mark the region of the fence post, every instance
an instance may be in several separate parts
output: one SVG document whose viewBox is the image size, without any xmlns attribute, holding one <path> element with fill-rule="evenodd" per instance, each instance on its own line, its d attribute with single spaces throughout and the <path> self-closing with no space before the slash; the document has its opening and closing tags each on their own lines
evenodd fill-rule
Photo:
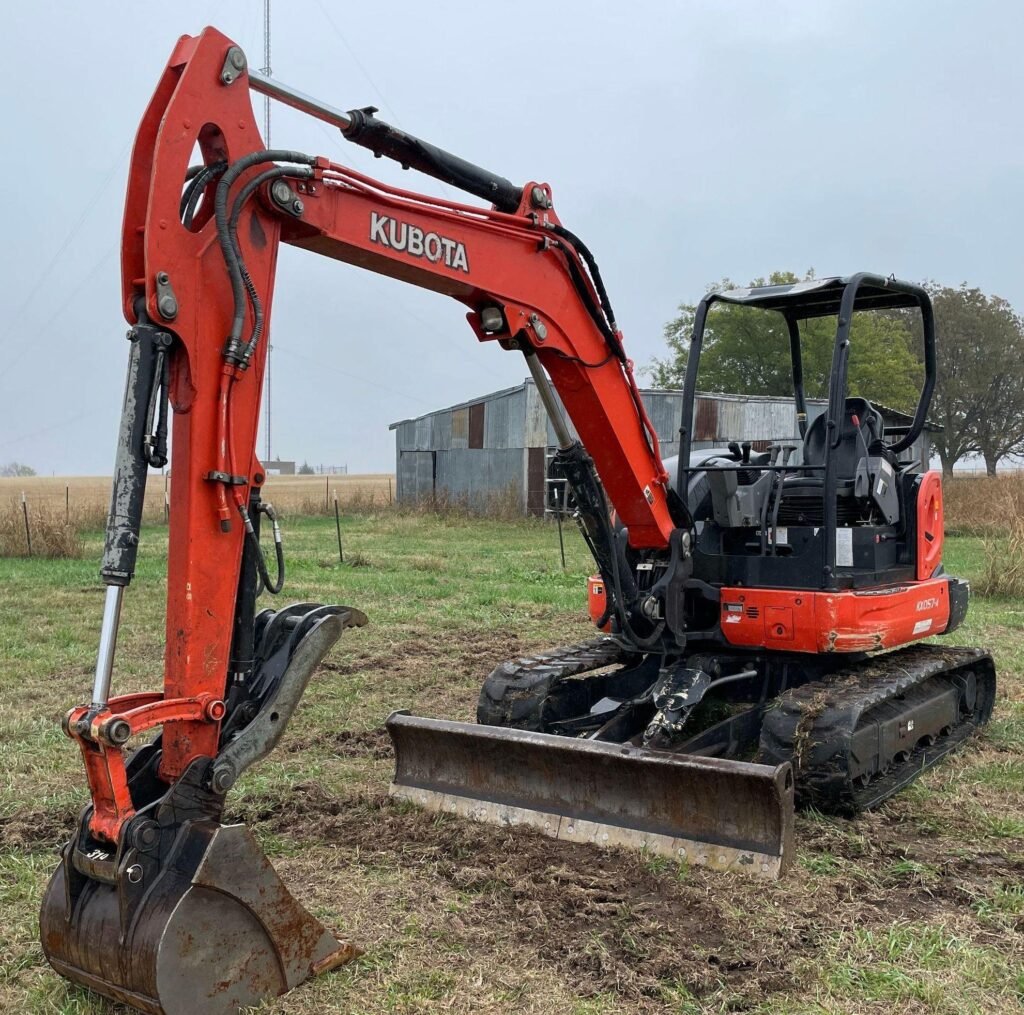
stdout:
<svg viewBox="0 0 1024 1015">
<path fill-rule="evenodd" d="M 66 485 L 66 526 L 70 526 L 70 489 L 69 485 Z"/>
<path fill-rule="evenodd" d="M 165 524 L 169 524 L 169 495 L 168 486 L 169 476 L 165 471 L 164 476 L 164 516 Z"/>
<path fill-rule="evenodd" d="M 325 508 L 329 510 L 330 502 L 329 476 L 325 476 Z"/>
<path fill-rule="evenodd" d="M 334 507 L 336 522 L 337 537 L 339 554 L 339 562 L 343 565 L 343 553 L 339 507 L 337 491 L 335 492 L 334 499 Z"/>
<path fill-rule="evenodd" d="M 389 475 L 388 482 L 388 502 L 390 506 L 392 502 L 392 480 Z"/>
<path fill-rule="evenodd" d="M 562 570 L 566 570 L 566 564 L 562 523 L 562 512 L 559 500 L 559 496 L 560 492 L 557 486 L 554 491 L 556 515 L 557 521 L 560 551 Z"/>
<path fill-rule="evenodd" d="M 32 548 L 30 528 L 29 517 L 27 506 L 27 500 L 25 492 L 23 490 L 21 497 L 26 537 L 28 557 L 32 557 Z"/>
</svg>

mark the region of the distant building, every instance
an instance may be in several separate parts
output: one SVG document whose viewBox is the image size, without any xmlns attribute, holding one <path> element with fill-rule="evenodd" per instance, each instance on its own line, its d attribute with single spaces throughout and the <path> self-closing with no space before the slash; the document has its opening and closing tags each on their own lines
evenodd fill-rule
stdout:
<svg viewBox="0 0 1024 1015">
<path fill-rule="evenodd" d="M 497 496 L 517 497 L 524 514 L 540 515 L 556 507 L 558 485 L 547 481 L 548 465 L 557 443 L 534 382 L 528 378 L 521 384 L 415 418 L 390 424 L 396 435 L 396 500 L 407 503 L 438 496 L 462 499 L 481 507 Z M 772 439 L 797 439 L 798 430 L 792 398 L 698 393 L 694 414 L 693 449 L 724 446 L 730 441 L 751 441 L 757 450 L 764 450 Z M 648 389 L 640 392 L 666 459 L 677 454 L 682 398 L 682 391 Z M 927 462 L 929 440 L 925 432 L 902 457 L 908 461 Z M 876 405 L 888 426 L 907 426 L 912 419 L 906 414 Z M 824 400 L 808 400 L 808 414 L 812 420 L 827 408 Z"/>
<path fill-rule="evenodd" d="M 296 475 L 296 465 L 295 461 L 281 460 L 279 459 L 267 461 L 262 463 L 267 473 L 285 476 L 286 475 Z"/>
</svg>

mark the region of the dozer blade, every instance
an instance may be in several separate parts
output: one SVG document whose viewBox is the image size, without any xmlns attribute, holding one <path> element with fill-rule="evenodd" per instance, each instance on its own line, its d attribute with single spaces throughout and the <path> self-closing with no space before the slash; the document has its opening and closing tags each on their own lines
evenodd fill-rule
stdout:
<svg viewBox="0 0 1024 1015">
<path fill-rule="evenodd" d="M 794 798 L 792 770 L 788 763 L 772 766 L 684 755 L 507 728 L 424 718 L 396 711 L 386 725 L 396 751 L 396 769 L 390 795 L 434 811 L 449 813 L 500 826 L 528 826 L 563 840 L 633 848 L 716 869 L 747 872 L 774 879 L 782 874 L 792 857 Z"/>
</svg>

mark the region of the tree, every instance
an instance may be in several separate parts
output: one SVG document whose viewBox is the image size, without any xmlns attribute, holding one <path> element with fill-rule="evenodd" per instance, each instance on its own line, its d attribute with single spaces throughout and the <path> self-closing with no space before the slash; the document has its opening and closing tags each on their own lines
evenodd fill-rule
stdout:
<svg viewBox="0 0 1024 1015">
<path fill-rule="evenodd" d="M 31 466 L 15 461 L 0 466 L 0 476 L 5 477 L 30 477 L 36 475 L 36 471 Z"/>
<path fill-rule="evenodd" d="M 315 474 L 314 468 L 308 464 L 308 462 L 304 461 L 298 470 L 298 475 L 311 475 Z"/>
<path fill-rule="evenodd" d="M 742 394 L 791 396 L 793 392 L 788 328 L 781 313 L 719 303 L 708 313 L 697 385 L 702 390 Z M 912 331 L 903 317 L 878 313 L 861 313 L 854 318 L 848 373 L 848 391 L 897 409 L 912 410 L 922 385 L 922 368 L 914 351 Z M 829 317 L 801 321 L 801 344 L 805 390 L 807 397 L 827 397 L 836 321 Z M 654 360 L 648 370 L 656 385 L 675 389 L 683 385 L 696 308 L 694 304 L 680 304 L 678 316 L 664 326 L 670 357 Z M 785 284 L 801 281 L 792 272 L 774 272 L 766 279 L 755 279 L 750 285 Z M 713 287 L 718 292 L 735 286 L 726 278 Z M 814 278 L 811 271 L 804 278 Z"/>
<path fill-rule="evenodd" d="M 945 428 L 933 438 L 946 477 L 951 475 L 954 463 L 971 452 L 983 455 L 989 476 L 994 476 L 1000 459 L 1024 452 L 1024 322 L 1007 301 L 997 296 L 988 296 L 964 283 L 958 289 L 929 283 L 936 319 L 937 343 L 937 384 L 931 417 Z"/>
</svg>

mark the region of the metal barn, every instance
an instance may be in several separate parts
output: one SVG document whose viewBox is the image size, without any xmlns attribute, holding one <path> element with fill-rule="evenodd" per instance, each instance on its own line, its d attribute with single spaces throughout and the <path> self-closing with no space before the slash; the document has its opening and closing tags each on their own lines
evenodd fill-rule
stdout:
<svg viewBox="0 0 1024 1015">
<path fill-rule="evenodd" d="M 547 464 L 557 445 L 534 381 L 529 377 L 521 384 L 415 418 L 390 424 L 396 435 L 397 499 L 408 503 L 440 496 L 466 501 L 481 509 L 499 498 L 514 498 L 526 514 L 540 515 L 555 508 L 556 487 L 547 480 Z M 763 450 L 771 439 L 797 439 L 798 431 L 794 404 L 791 398 L 700 393 L 695 402 L 693 448 L 723 447 L 729 440 L 753 442 L 757 450 Z M 658 436 L 664 459 L 677 454 L 682 391 L 647 389 L 640 392 Z M 928 435 L 923 433 L 917 444 L 904 455 L 907 460 L 928 461 Z M 888 425 L 908 425 L 910 416 L 877 405 Z M 808 414 L 812 420 L 826 408 L 824 400 L 808 400 Z"/>
</svg>

